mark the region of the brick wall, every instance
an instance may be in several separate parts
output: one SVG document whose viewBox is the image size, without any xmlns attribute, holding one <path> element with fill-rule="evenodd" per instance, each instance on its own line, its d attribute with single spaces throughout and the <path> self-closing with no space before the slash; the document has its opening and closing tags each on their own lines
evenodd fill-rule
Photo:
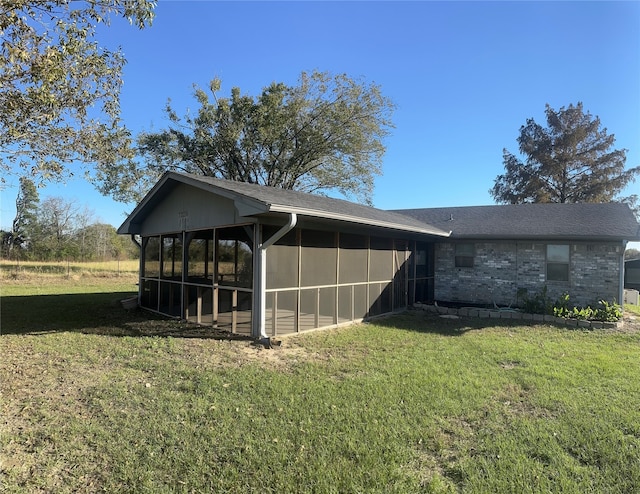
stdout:
<svg viewBox="0 0 640 494">
<path fill-rule="evenodd" d="M 546 243 L 524 242 L 475 242 L 474 266 L 470 268 L 455 268 L 455 245 L 451 243 L 439 243 L 435 245 L 435 300 L 487 304 L 507 305 L 517 306 L 517 289 L 526 288 L 531 296 L 547 285 L 547 295 L 554 300 L 567 291 L 570 296 L 571 303 L 577 305 L 594 305 L 601 299 L 611 301 L 619 297 L 619 275 L 622 247 L 620 243 L 570 243 L 570 273 L 568 282 L 546 281 Z"/>
</svg>

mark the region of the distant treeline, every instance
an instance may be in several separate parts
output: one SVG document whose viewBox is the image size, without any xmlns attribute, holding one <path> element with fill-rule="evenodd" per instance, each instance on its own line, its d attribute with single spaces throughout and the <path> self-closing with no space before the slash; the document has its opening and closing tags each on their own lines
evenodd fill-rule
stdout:
<svg viewBox="0 0 640 494">
<path fill-rule="evenodd" d="M 40 202 L 36 187 L 30 180 L 22 178 L 20 182 L 20 189 L 16 202 L 16 216 L 10 230 L 0 230 L 0 255 L 5 259 L 14 259 L 40 261 L 56 261 L 60 260 L 89 261 L 138 258 L 138 248 L 129 237 L 118 235 L 115 227 L 95 220 L 92 213 L 85 207 L 80 207 L 76 202 L 58 197 L 49 197 Z"/>
</svg>

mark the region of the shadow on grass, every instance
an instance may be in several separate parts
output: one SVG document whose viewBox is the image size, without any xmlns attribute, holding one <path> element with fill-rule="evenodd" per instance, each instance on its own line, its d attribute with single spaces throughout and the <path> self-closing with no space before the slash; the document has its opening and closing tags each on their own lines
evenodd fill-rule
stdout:
<svg viewBox="0 0 640 494">
<path fill-rule="evenodd" d="M 21 296 L 2 297 L 0 311 L 0 335 L 15 334 L 35 335 L 67 331 L 114 336 L 146 336 L 253 340 L 248 336 L 232 334 L 215 328 L 186 323 L 139 309 L 125 310 L 119 301 L 132 296 L 131 292 L 95 293 Z M 373 319 L 371 323 L 388 328 L 449 336 L 460 336 L 469 331 L 501 326 L 508 327 L 515 324 L 509 320 L 466 317 L 457 318 L 445 317 L 423 311 L 410 310 L 406 312 Z M 518 326 L 535 325 L 529 322 L 518 321 Z"/>
<path fill-rule="evenodd" d="M 110 292 L 105 293 L 17 296 L 3 297 L 1 302 L 0 323 L 0 335 L 14 334 L 35 335 L 69 331 L 90 334 L 96 334 L 112 336 L 145 336 L 230 339 L 251 339 L 247 336 L 238 335 L 208 327 L 185 323 L 139 309 L 125 310 L 120 303 L 121 300 L 132 296 L 132 292 Z"/>
<path fill-rule="evenodd" d="M 511 327 L 516 324 L 519 326 L 532 326 L 537 325 L 530 321 L 489 318 L 467 317 L 461 317 L 435 314 L 419 310 L 411 310 L 375 320 L 371 322 L 380 326 L 396 329 L 449 336 L 461 336 L 470 331 L 499 327 Z"/>
</svg>

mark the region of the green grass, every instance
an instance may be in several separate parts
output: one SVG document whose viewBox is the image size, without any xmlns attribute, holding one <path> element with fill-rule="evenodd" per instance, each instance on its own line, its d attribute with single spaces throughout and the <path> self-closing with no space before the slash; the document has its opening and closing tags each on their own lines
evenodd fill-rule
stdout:
<svg viewBox="0 0 640 494">
<path fill-rule="evenodd" d="M 640 316 L 640 306 L 636 305 L 629 304 L 625 304 L 624 306 L 624 310 L 636 316 Z"/>
<path fill-rule="evenodd" d="M 518 326 L 503 320 L 443 319 L 417 311 L 366 324 L 286 338 L 280 346 L 268 351 L 250 341 L 213 338 L 211 332 L 135 311 L 127 313 L 114 302 L 128 291 L 109 279 L 100 291 L 92 284 L 88 294 L 33 294 L 3 295 L 0 346 L 0 491 L 7 492 L 231 492 L 310 492 L 619 493 L 640 492 L 640 334 L 632 331 L 583 331 L 547 326 Z M 88 310 L 74 310 L 78 303 Z"/>
</svg>

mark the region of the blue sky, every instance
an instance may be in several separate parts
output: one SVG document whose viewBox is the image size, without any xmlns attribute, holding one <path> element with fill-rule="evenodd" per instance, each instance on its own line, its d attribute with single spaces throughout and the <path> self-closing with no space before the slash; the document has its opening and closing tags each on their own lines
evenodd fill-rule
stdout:
<svg viewBox="0 0 640 494">
<path fill-rule="evenodd" d="M 140 31 L 119 20 L 99 33 L 100 42 L 111 49 L 120 45 L 127 59 L 121 101 L 123 122 L 136 134 L 143 130 L 161 130 L 168 125 L 163 109 L 169 97 L 179 114 L 198 107 L 192 96 L 194 83 L 206 88 L 215 75 L 223 79 L 222 96 L 227 96 L 234 85 L 252 96 L 274 80 L 294 84 L 301 71 L 319 70 L 346 74 L 378 84 L 397 106 L 392 135 L 387 139 L 382 176 L 377 177 L 373 205 L 383 209 L 493 204 L 489 191 L 496 176 L 503 172 L 502 148 L 517 152 L 518 130 L 530 116 L 543 125 L 545 103 L 556 109 L 582 101 L 587 112 L 599 116 L 604 127 L 616 136 L 616 148 L 628 148 L 627 167 L 640 165 L 640 2 L 337 2 L 231 2 L 159 0 L 153 27 Z M 62 196 L 88 206 L 99 220 L 119 226 L 135 205 L 118 203 L 102 196 L 80 178 L 40 190 L 40 197 Z M 1 192 L 1 227 L 8 228 L 15 214 L 16 179 L 9 179 L 10 186 Z M 634 183 L 624 194 L 640 193 L 640 183 Z"/>
</svg>

